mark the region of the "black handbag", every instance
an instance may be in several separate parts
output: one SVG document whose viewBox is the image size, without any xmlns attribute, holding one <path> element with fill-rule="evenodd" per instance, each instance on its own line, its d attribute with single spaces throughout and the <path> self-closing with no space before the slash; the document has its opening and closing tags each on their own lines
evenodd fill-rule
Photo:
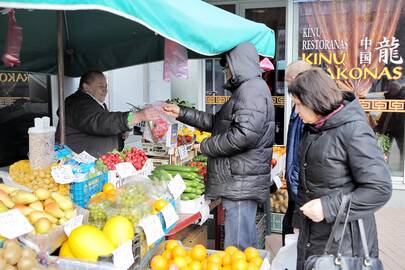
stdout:
<svg viewBox="0 0 405 270">
<path fill-rule="evenodd" d="M 349 196 L 343 196 L 341 205 L 330 235 L 324 250 L 324 255 L 311 255 L 305 262 L 304 269 L 307 270 L 383 270 L 383 263 L 377 258 L 370 258 L 365 233 L 364 225 L 362 219 L 357 220 L 361 238 L 361 242 L 364 253 L 364 257 L 358 257 L 342 256 L 341 252 L 343 239 L 348 219 L 351 206 L 351 200 Z M 347 203 L 348 205 L 343 227 L 343 231 L 340 240 L 337 255 L 330 254 L 330 251 L 335 233 L 339 224 L 344 216 L 345 211 Z"/>
</svg>

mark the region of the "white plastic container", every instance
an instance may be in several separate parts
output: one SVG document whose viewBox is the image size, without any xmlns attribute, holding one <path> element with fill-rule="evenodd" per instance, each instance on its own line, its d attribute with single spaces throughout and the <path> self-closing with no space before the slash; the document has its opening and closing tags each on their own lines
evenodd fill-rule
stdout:
<svg viewBox="0 0 405 270">
<path fill-rule="evenodd" d="M 50 117 L 43 117 L 41 118 L 34 118 L 35 126 L 28 129 L 29 139 L 29 155 L 30 165 L 33 169 L 49 167 L 52 163 L 54 159 L 54 154 L 55 136 L 56 128 L 50 125 Z"/>
<path fill-rule="evenodd" d="M 189 200 L 185 201 L 178 199 L 176 202 L 176 212 L 179 214 L 194 214 L 200 211 L 201 210 L 205 203 L 205 197 L 206 196 L 202 195 L 201 196 L 193 200 Z"/>
</svg>

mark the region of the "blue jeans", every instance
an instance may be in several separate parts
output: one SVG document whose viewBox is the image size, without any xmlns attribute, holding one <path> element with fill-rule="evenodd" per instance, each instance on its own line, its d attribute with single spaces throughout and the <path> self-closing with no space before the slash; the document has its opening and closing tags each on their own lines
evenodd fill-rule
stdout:
<svg viewBox="0 0 405 270">
<path fill-rule="evenodd" d="M 250 246 L 257 247 L 258 242 L 257 237 L 256 218 L 257 202 L 253 200 L 232 201 L 223 198 L 222 203 L 225 210 L 225 235 L 224 246 L 226 247 L 232 245 L 242 250 Z"/>
</svg>

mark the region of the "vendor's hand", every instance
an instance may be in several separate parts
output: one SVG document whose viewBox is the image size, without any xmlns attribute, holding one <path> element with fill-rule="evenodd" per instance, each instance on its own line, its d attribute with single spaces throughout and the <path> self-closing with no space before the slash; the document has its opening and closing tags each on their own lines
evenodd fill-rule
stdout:
<svg viewBox="0 0 405 270">
<path fill-rule="evenodd" d="M 300 209 L 303 213 L 306 216 L 315 222 L 320 222 L 324 219 L 324 215 L 322 207 L 321 201 L 319 198 L 310 201 L 303 205 Z"/>
<path fill-rule="evenodd" d="M 130 132 L 123 132 L 122 134 L 121 132 L 122 139 L 125 140 L 129 137 Z"/>
<path fill-rule="evenodd" d="M 175 104 L 165 104 L 163 107 L 163 109 L 166 114 L 174 117 L 177 118 L 179 117 L 180 109 L 180 107 Z"/>
</svg>

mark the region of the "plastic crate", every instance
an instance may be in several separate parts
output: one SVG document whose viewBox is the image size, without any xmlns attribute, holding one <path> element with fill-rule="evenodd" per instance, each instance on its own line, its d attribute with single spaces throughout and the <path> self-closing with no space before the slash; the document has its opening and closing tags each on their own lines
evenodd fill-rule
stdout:
<svg viewBox="0 0 405 270">
<path fill-rule="evenodd" d="M 103 187 L 108 181 L 108 173 L 103 173 L 103 174 L 81 182 L 71 183 L 70 188 L 70 196 L 74 203 L 86 209 L 86 207 L 91 197 L 97 193 L 102 191 Z"/>
<path fill-rule="evenodd" d="M 271 232 L 280 233 L 282 233 L 282 227 L 283 219 L 285 215 L 286 214 L 276 213 L 270 213 L 271 217 Z"/>
</svg>

